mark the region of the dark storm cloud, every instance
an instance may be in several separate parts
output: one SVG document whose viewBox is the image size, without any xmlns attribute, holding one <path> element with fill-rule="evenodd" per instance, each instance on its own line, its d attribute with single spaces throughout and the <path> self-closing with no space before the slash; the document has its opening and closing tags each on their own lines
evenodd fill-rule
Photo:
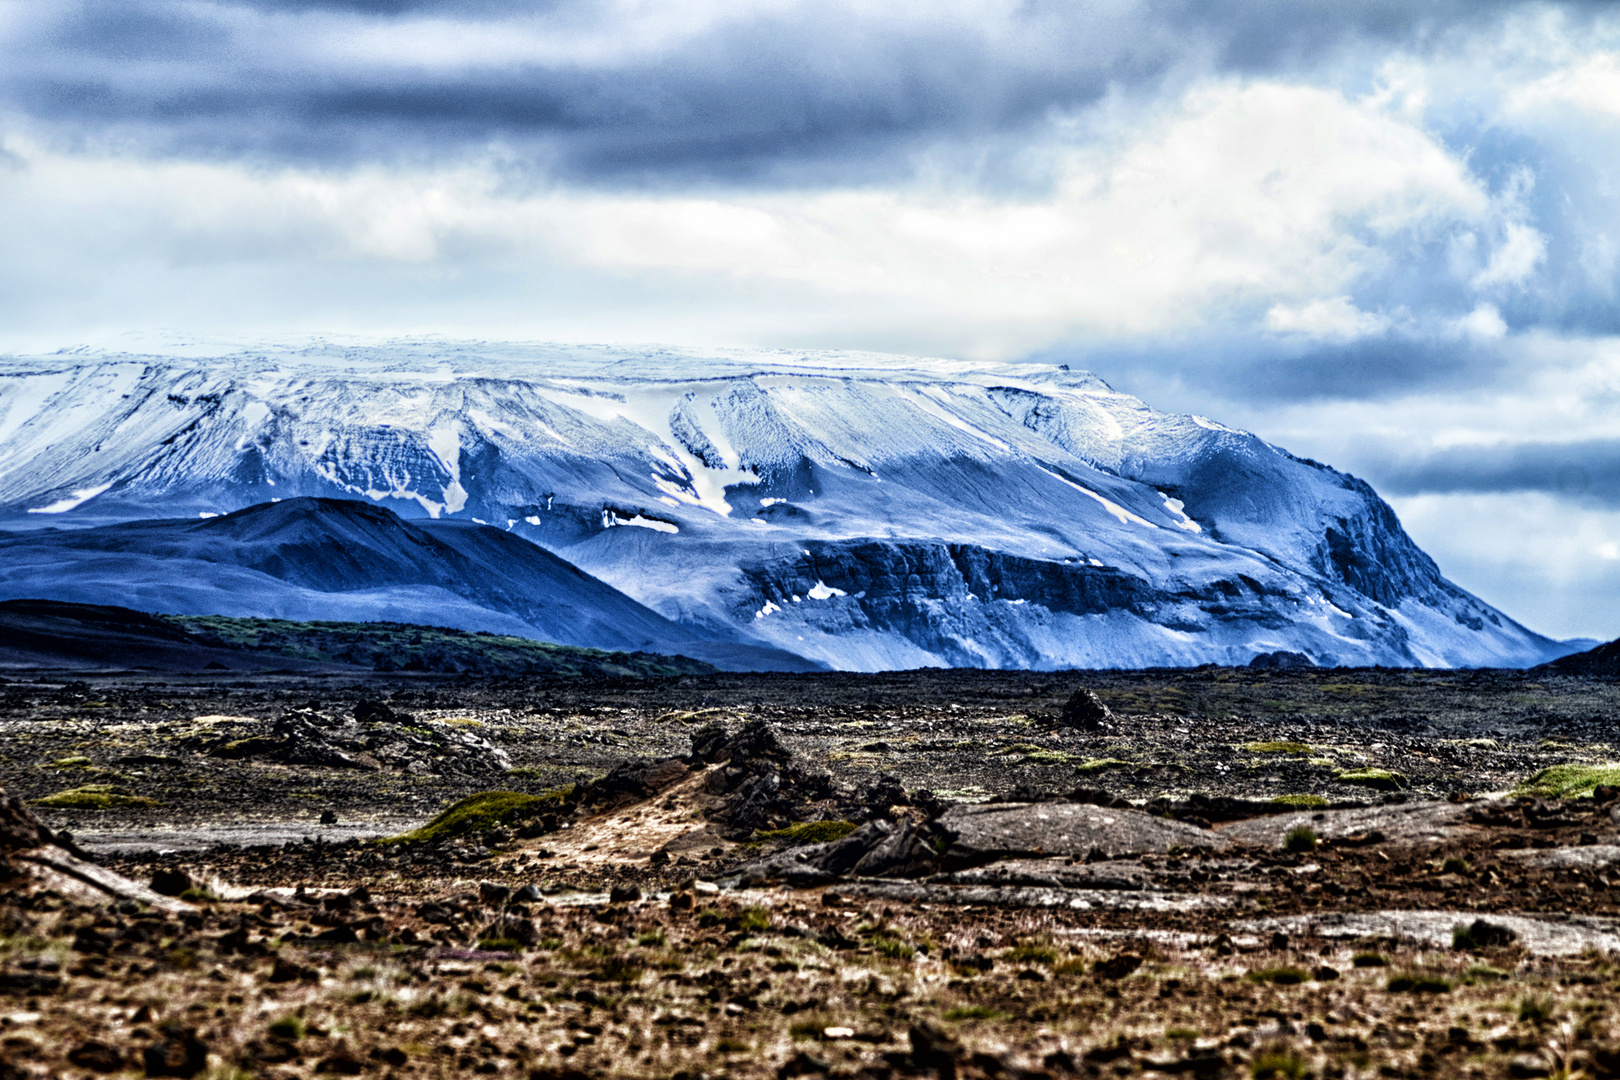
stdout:
<svg viewBox="0 0 1620 1080">
<path fill-rule="evenodd" d="M 1060 346 L 1041 350 L 1026 358 L 1038 362 L 1065 363 L 1097 372 L 1120 389 L 1157 403 L 1199 412 L 1212 399 L 1236 400 L 1260 407 L 1341 400 L 1385 401 L 1416 393 L 1481 387 L 1511 370 L 1511 362 L 1493 343 L 1393 334 L 1340 343 L 1293 343 L 1249 335 L 1221 338 L 1133 343 L 1122 347 Z"/>
<path fill-rule="evenodd" d="M 722 17 L 693 32 L 672 33 L 667 46 L 539 61 L 516 54 L 496 64 L 345 56 L 340 43 L 373 28 L 398 28 L 427 16 L 441 21 L 437 33 L 453 35 L 458 26 L 556 39 L 591 29 L 612 40 L 623 9 L 567 0 L 548 5 L 482 0 L 256 0 L 178 5 L 147 0 L 93 0 L 34 9 L 25 31 L 13 35 L 0 80 L 4 104 L 75 138 L 115 137 L 159 154 L 280 161 L 351 163 L 359 160 L 451 155 L 498 144 L 509 154 L 572 179 L 809 178 L 833 164 L 841 177 L 881 174 L 918 145 L 1014 133 L 1098 98 L 1111 86 L 1148 86 L 1171 74 L 1217 67 L 1248 71 L 1313 63 L 1334 50 L 1414 44 L 1492 19 L 1507 5 L 1486 2 L 1345 4 L 1332 0 L 1261 0 L 1219 5 L 1173 0 L 1119 6 L 1032 2 L 1012 14 L 988 12 L 978 21 L 940 12 L 860 12 L 817 5 Z"/>
<path fill-rule="evenodd" d="M 1501 447 L 1469 447 L 1448 449 L 1413 459 L 1366 465 L 1381 491 L 1398 495 L 1430 494 L 1540 492 L 1610 506 L 1620 506 L 1620 440 L 1600 439 L 1568 443 L 1533 442 Z"/>
</svg>

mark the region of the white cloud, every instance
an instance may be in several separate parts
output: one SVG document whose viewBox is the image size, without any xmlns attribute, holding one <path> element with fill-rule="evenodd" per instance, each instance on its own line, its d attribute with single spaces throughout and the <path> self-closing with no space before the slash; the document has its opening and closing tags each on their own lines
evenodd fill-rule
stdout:
<svg viewBox="0 0 1620 1080">
<path fill-rule="evenodd" d="M 1266 312 L 1265 328 L 1278 333 L 1301 334 L 1309 337 L 1332 341 L 1348 341 L 1381 333 L 1389 328 L 1390 320 L 1387 316 L 1360 310 L 1348 296 L 1312 300 L 1300 305 L 1275 304 Z"/>
<path fill-rule="evenodd" d="M 1476 288 L 1483 289 L 1495 286 L 1522 284 L 1545 258 L 1547 241 L 1538 231 L 1521 222 L 1507 221 L 1503 226 L 1503 239 L 1493 250 L 1490 260 L 1484 268 L 1472 277 L 1471 284 Z"/>
<path fill-rule="evenodd" d="M 1517 118 L 1527 119 L 1553 108 L 1568 108 L 1591 115 L 1620 121 L 1620 52 L 1604 50 L 1581 57 L 1568 57 L 1550 73 L 1512 88 L 1504 100 L 1504 112 Z"/>
<path fill-rule="evenodd" d="M 1499 309 L 1493 304 L 1481 302 L 1469 314 L 1453 321 L 1450 325 L 1455 332 L 1463 336 L 1477 340 L 1486 341 L 1501 339 L 1507 333 L 1507 326 L 1500 313 Z"/>
<path fill-rule="evenodd" d="M 1377 332 L 1381 319 L 1336 298 L 1359 278 L 1391 263 L 1412 238 L 1462 226 L 1492 227 L 1493 203 L 1464 162 L 1409 119 L 1332 91 L 1270 82 L 1219 81 L 1198 86 L 1167 110 L 1114 125 L 1086 144 L 1052 138 L 1044 148 L 1056 180 L 1044 194 L 1013 198 L 946 184 L 775 193 L 645 194 L 556 189 L 528 195 L 502 188 L 496 168 L 469 165 L 414 173 L 383 169 L 250 171 L 238 166 L 63 154 L 14 137 L 10 145 L 29 165 L 0 179 L 11 238 L 1 243 L 15 262 L 29 246 L 69 247 L 95 266 L 102 290 L 85 298 L 103 310 L 120 306 L 120 272 L 139 264 L 142 275 L 207 264 L 251 262 L 265 275 L 303 275 L 310 259 L 381 280 L 406 265 L 436 274 L 582 271 L 622 281 L 598 293 L 594 311 L 571 311 L 574 325 L 600 324 L 597 338 L 618 336 L 627 304 L 646 305 L 648 295 L 706 295 L 687 318 L 727 342 L 765 331 L 766 344 L 790 340 L 810 319 L 843 320 L 875 341 L 1005 356 L 1075 333 L 1113 335 L 1174 331 L 1228 318 L 1235 305 L 1260 305 L 1272 327 L 1339 337 Z M 1484 272 L 1509 281 L 1529 256 L 1501 257 Z M 532 310 L 545 334 L 544 301 Z"/>
</svg>

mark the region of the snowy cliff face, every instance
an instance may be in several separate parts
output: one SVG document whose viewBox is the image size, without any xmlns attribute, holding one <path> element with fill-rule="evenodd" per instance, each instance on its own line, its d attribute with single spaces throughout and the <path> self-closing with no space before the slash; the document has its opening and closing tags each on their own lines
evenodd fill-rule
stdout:
<svg viewBox="0 0 1620 1080">
<path fill-rule="evenodd" d="M 0 523 L 9 528 L 216 514 L 291 495 L 366 497 L 408 516 L 488 522 L 539 543 L 680 624 L 773 645 L 840 668 L 1141 666 L 1247 662 L 1257 651 L 1300 650 L 1323 664 L 1526 665 L 1564 651 L 1446 581 L 1367 484 L 1200 417 L 1160 414 L 1090 375 L 1038 365 L 980 365 L 857 354 L 699 353 L 430 343 L 252 352 L 200 359 L 99 354 L 21 358 L 0 361 Z"/>
</svg>

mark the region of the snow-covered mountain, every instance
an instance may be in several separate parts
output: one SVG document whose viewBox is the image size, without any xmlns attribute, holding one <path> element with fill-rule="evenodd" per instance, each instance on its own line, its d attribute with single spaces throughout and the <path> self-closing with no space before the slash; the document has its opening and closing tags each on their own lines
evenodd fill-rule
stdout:
<svg viewBox="0 0 1620 1080">
<path fill-rule="evenodd" d="M 87 525 L 141 518 L 212 515 L 295 495 L 362 497 L 423 518 L 484 521 L 538 543 L 672 620 L 705 634 L 744 638 L 842 668 L 1144 666 L 1247 662 L 1256 652 L 1290 649 L 1324 664 L 1531 665 L 1567 652 L 1448 582 L 1367 484 L 1200 417 L 1162 414 L 1089 374 L 1040 365 L 991 365 L 849 353 L 726 352 L 425 342 L 149 355 L 85 352 L 0 360 L 0 526 Z"/>
</svg>

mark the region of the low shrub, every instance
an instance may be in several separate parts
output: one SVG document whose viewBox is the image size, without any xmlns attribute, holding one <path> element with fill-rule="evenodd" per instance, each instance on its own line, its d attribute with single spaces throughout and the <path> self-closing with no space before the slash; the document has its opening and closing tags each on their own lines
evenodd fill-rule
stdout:
<svg viewBox="0 0 1620 1080">
<path fill-rule="evenodd" d="M 903 960 L 912 960 L 916 954 L 915 948 L 900 940 L 891 938 L 878 941 L 875 947 L 880 954 L 892 959 Z"/>
<path fill-rule="evenodd" d="M 1519 1021 L 1538 1026 L 1546 1025 L 1552 1018 L 1554 1011 L 1554 1002 L 1550 996 L 1532 996 L 1524 997 L 1518 1004 L 1517 1016 Z"/>
<path fill-rule="evenodd" d="M 941 1014 L 946 1021 L 958 1022 L 979 1020 L 986 1021 L 998 1021 L 1010 1018 L 1008 1014 L 987 1005 L 976 1004 L 972 1005 L 954 1007 L 946 1010 Z"/>
<path fill-rule="evenodd" d="M 1307 853 L 1315 850 L 1318 843 L 1318 836 L 1312 827 L 1305 825 L 1300 825 L 1289 829 L 1285 836 L 1285 847 L 1288 851 L 1298 853 Z"/>
<path fill-rule="evenodd" d="M 841 839 L 853 832 L 857 827 L 854 823 L 846 821 L 819 821 L 798 823 L 778 830 L 763 831 L 757 834 L 758 838 L 763 841 L 786 841 L 793 844 L 809 844 L 831 842 Z"/>
<path fill-rule="evenodd" d="M 1278 1077 L 1284 1080 L 1302 1080 L 1309 1072 L 1307 1064 L 1301 1056 L 1291 1048 L 1280 1044 L 1260 1049 L 1254 1057 L 1251 1068 L 1252 1076 L 1257 1080 L 1273 1080 Z"/>
<path fill-rule="evenodd" d="M 1335 780 L 1344 783 L 1369 787 L 1380 790 L 1393 791 L 1406 787 L 1405 778 L 1401 774 L 1385 769 L 1368 767 L 1356 769 L 1341 770 L 1335 773 Z"/>
<path fill-rule="evenodd" d="M 1006 958 L 1011 961 L 1029 963 L 1038 963 L 1049 966 L 1055 965 L 1059 959 L 1057 951 L 1052 947 L 1033 942 L 1025 942 L 1017 945 L 1006 954 Z"/>
<path fill-rule="evenodd" d="M 268 1032 L 271 1037 L 286 1041 L 296 1042 L 304 1037 L 306 1029 L 302 1019 L 294 1015 L 290 1015 L 273 1021 L 268 1025 Z"/>
</svg>

